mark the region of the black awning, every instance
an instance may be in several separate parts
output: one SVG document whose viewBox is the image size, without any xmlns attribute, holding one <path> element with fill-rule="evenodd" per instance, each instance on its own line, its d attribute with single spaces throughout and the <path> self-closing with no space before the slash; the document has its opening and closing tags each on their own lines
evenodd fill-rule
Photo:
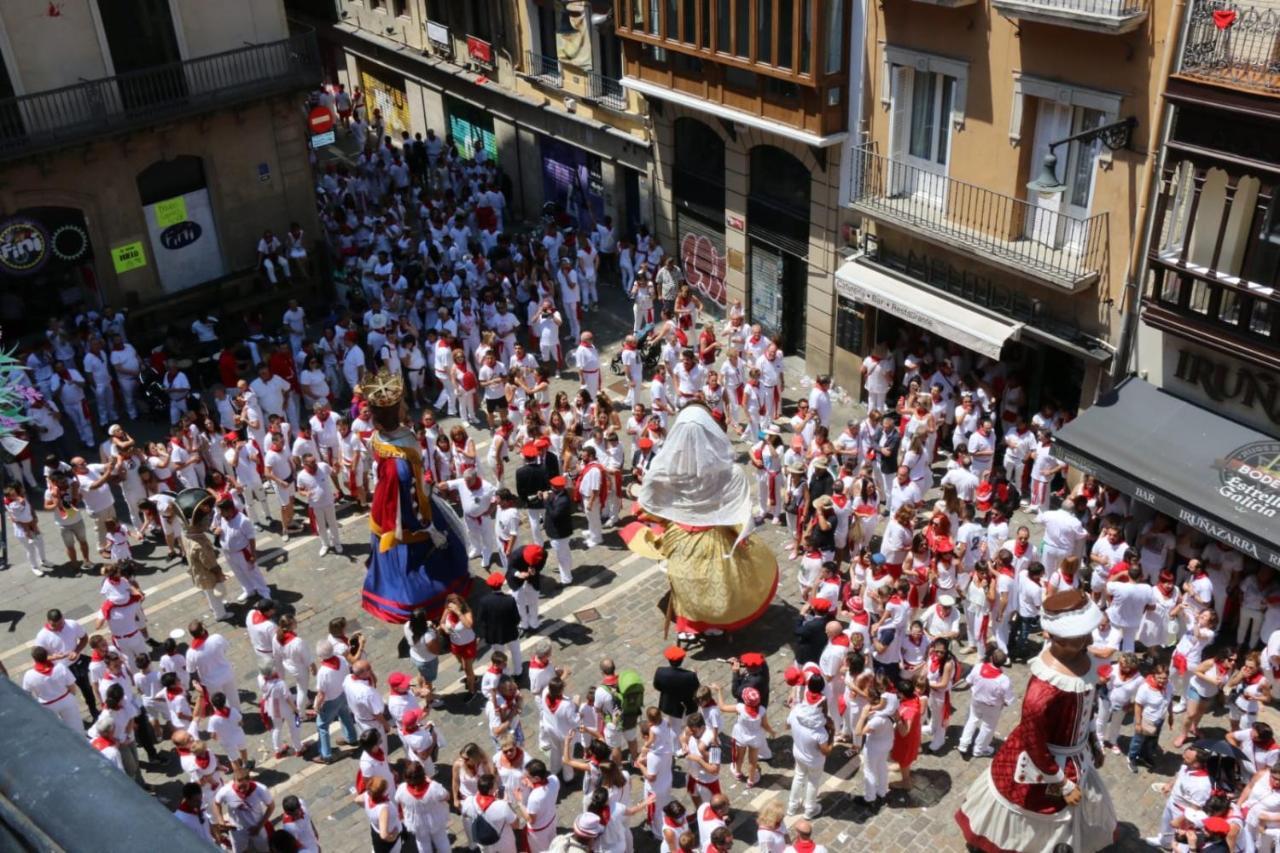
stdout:
<svg viewBox="0 0 1280 853">
<path fill-rule="evenodd" d="M 1066 463 L 1199 530 L 1268 565 L 1280 567 L 1280 441 L 1163 392 L 1141 379 L 1129 378 L 1054 435 L 1055 455 Z"/>
</svg>

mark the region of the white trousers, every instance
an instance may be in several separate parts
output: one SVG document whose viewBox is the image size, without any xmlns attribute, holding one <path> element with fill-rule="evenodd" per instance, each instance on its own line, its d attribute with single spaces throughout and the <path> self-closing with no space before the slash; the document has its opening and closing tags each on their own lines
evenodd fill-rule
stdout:
<svg viewBox="0 0 1280 853">
<path fill-rule="evenodd" d="M 442 389 L 432 407 L 437 410 L 446 411 L 451 415 L 457 415 L 457 401 L 455 395 L 454 388 L 448 381 L 448 377 L 437 372 L 436 375 L 437 379 L 442 385 Z"/>
<path fill-rule="evenodd" d="M 881 746 L 874 745 L 869 740 L 864 746 L 862 768 L 864 791 L 863 797 L 869 803 L 887 796 L 888 792 L 889 775 L 888 762 L 891 743 L 887 743 Z"/>
<path fill-rule="evenodd" d="M 1122 706 L 1114 707 L 1108 698 L 1100 698 L 1098 710 L 1095 719 L 1095 728 L 1096 734 L 1100 741 L 1106 744 L 1115 744 L 1119 735 L 1126 708 Z"/>
<path fill-rule="evenodd" d="M 137 419 L 138 415 L 137 406 L 137 400 L 139 383 L 136 377 L 131 377 L 122 375 L 118 375 L 118 380 L 126 411 L 131 420 Z"/>
<path fill-rule="evenodd" d="M 520 619 L 520 626 L 524 628 L 537 629 L 540 625 L 539 607 L 540 599 L 538 591 L 534 589 L 530 583 L 526 582 L 514 594 Z"/>
<path fill-rule="evenodd" d="M 282 743 L 287 736 L 287 745 L 293 748 L 295 752 L 299 753 L 303 751 L 300 734 L 300 727 L 295 721 L 295 716 L 288 715 L 286 719 L 273 719 L 271 734 L 273 749 L 278 752 L 283 748 Z"/>
<path fill-rule="evenodd" d="M 94 393 L 97 411 L 98 423 L 100 427 L 106 427 L 113 421 L 117 420 L 117 413 L 115 404 L 114 390 L 109 382 L 95 383 L 94 388 Z"/>
<path fill-rule="evenodd" d="M 78 403 L 74 405 L 63 405 L 63 412 L 69 418 L 82 442 L 86 445 L 93 445 L 93 433 L 91 423 L 82 406 Z"/>
<path fill-rule="evenodd" d="M 482 566 L 488 565 L 495 552 L 499 550 L 497 545 L 494 518 L 486 514 L 478 517 L 465 516 L 466 527 L 470 548 L 470 556 L 480 556 Z"/>
<path fill-rule="evenodd" d="M 51 704 L 44 704 L 45 708 L 54 714 L 76 733 L 83 734 L 84 728 L 77 699 L 71 692 Z"/>
<path fill-rule="evenodd" d="M 263 575 L 255 563 L 250 563 L 240 552 L 230 552 L 224 551 L 223 556 L 233 573 L 245 592 L 252 594 L 256 593 L 263 597 L 270 598 L 270 591 Z"/>
<path fill-rule="evenodd" d="M 555 555 L 558 568 L 560 581 L 564 584 L 572 583 L 572 576 L 573 562 L 569 538 L 551 539 L 550 544 Z"/>
<path fill-rule="evenodd" d="M 563 761 L 564 739 L 555 736 L 544 728 L 540 726 L 539 735 L 539 746 L 545 754 L 548 771 L 552 774 L 560 773 L 565 782 L 572 781 L 574 774 L 573 768 L 564 765 Z"/>
<path fill-rule="evenodd" d="M 544 509 L 527 508 L 525 511 L 530 529 L 530 538 L 533 543 L 538 544 L 544 542 L 543 522 L 545 511 Z"/>
<path fill-rule="evenodd" d="M 946 694 L 936 694 L 931 690 L 928 699 L 928 707 L 930 715 L 930 723 L 931 731 L 930 748 L 935 751 L 940 750 L 945 742 L 947 727 L 943 719 L 945 710 Z"/>
<path fill-rule="evenodd" d="M 881 391 L 872 391 L 868 390 L 868 401 L 867 406 L 868 412 L 873 411 L 885 412 L 886 396 L 887 392 Z"/>
<path fill-rule="evenodd" d="M 603 537 L 600 506 L 598 500 L 593 497 L 589 504 L 584 510 L 588 524 L 588 530 L 584 540 L 587 547 L 594 547 L 602 543 Z M 584 498 L 584 504 L 588 503 Z"/>
<path fill-rule="evenodd" d="M 37 534 L 29 537 L 18 537 L 22 543 L 28 558 L 29 564 L 32 568 L 38 568 L 49 564 L 46 556 L 43 535 Z"/>
<path fill-rule="evenodd" d="M 323 545 L 327 545 L 331 549 L 341 549 L 340 527 L 336 515 L 336 510 L 333 504 L 325 506 L 309 506 L 310 513 L 314 521 L 317 536 Z"/>
<path fill-rule="evenodd" d="M 969 715 L 962 733 L 959 745 L 959 751 L 968 751 L 971 745 L 975 754 L 980 755 L 988 752 L 1003 709 L 1002 705 L 995 705 L 978 702 L 970 702 Z"/>
<path fill-rule="evenodd" d="M 818 806 L 818 795 L 823 780 L 824 768 L 822 764 L 808 765 L 797 761 L 794 765 L 793 778 L 787 808 L 787 814 L 798 814 L 802 805 L 805 812 L 816 811 Z"/>
</svg>

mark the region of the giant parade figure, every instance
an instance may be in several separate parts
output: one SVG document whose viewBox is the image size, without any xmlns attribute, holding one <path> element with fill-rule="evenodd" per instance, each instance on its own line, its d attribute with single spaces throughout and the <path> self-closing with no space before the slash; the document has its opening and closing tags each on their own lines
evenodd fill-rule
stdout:
<svg viewBox="0 0 1280 853">
<path fill-rule="evenodd" d="M 690 404 L 679 412 L 643 479 L 637 497 L 640 520 L 624 528 L 621 535 L 633 552 L 664 562 L 670 589 L 666 610 L 669 620 L 674 619 L 679 640 L 687 642 L 698 637 L 737 630 L 762 617 L 777 591 L 779 565 L 771 550 L 752 534 L 752 502 L 748 477 L 734 459 L 734 450 L 723 426 L 700 404 Z"/>
<path fill-rule="evenodd" d="M 1076 853 L 1095 853 L 1113 843 L 1118 818 L 1098 770 L 1104 758 L 1094 727 L 1096 676 L 1088 650 L 1093 630 L 1101 623 L 1102 613 L 1085 593 L 1071 588 L 1046 597 L 1042 603 L 1041 625 L 1048 644 L 1030 664 L 1031 677 L 1023 699 L 1021 719 L 993 757 L 990 767 L 973 782 L 955 816 L 970 850 L 992 853 L 1069 849 Z"/>
<path fill-rule="evenodd" d="M 422 453 L 414 433 L 404 424 L 403 379 L 384 370 L 362 382 L 361 390 L 370 407 L 375 430 L 369 441 L 375 487 L 370 508 L 370 552 L 362 595 L 362 608 L 380 619 L 395 623 L 405 623 L 415 609 L 426 609 L 433 620 L 438 618 L 449 593 L 467 595 L 471 582 L 463 527 L 453 510 L 426 484 Z"/>
</svg>

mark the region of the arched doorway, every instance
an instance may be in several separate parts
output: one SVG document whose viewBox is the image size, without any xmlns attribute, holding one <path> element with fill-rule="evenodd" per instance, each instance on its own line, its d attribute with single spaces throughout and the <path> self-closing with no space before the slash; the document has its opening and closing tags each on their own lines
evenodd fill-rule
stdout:
<svg viewBox="0 0 1280 853">
<path fill-rule="evenodd" d="M 78 207 L 39 206 L 23 208 L 0 222 L 0 323 L 8 340 L 41 331 L 50 316 L 102 307 L 94 267 L 94 252 L 85 215 Z"/>
<path fill-rule="evenodd" d="M 673 127 L 674 153 L 673 186 L 678 252 L 685 278 L 708 308 L 723 309 L 727 299 L 725 280 L 727 266 L 724 239 L 725 215 L 725 148 L 723 140 L 715 130 L 696 118 L 682 117 L 676 120 Z"/>
<path fill-rule="evenodd" d="M 138 174 L 137 183 L 160 285 L 165 292 L 174 293 L 219 278 L 228 272 L 221 251 L 202 159 L 196 156 L 184 155 L 154 163 Z"/>
<path fill-rule="evenodd" d="M 750 150 L 748 229 L 751 270 L 750 295 L 750 315 L 752 322 L 760 324 L 768 336 L 781 337 L 789 354 L 803 354 L 805 347 L 805 321 L 811 172 L 797 157 L 775 146 L 763 145 Z"/>
</svg>

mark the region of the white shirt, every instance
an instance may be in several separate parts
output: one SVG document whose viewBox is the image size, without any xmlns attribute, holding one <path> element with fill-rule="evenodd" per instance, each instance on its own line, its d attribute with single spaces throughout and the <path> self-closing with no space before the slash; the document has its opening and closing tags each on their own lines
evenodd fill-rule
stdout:
<svg viewBox="0 0 1280 853">
<path fill-rule="evenodd" d="M 358 724 L 364 728 L 371 728 L 377 726 L 385 707 L 381 695 L 366 681 L 348 675 L 344 681 L 343 689 L 353 716 Z"/>
<path fill-rule="evenodd" d="M 193 645 L 187 652 L 187 669 L 196 675 L 206 685 L 222 685 L 235 681 L 235 673 L 226 657 L 227 641 L 219 634 L 208 635 L 202 646 L 198 648 Z"/>
<path fill-rule="evenodd" d="M 331 466 L 324 462 L 316 462 L 316 473 L 311 473 L 304 468 L 297 473 L 297 485 L 300 490 L 307 492 L 307 501 L 309 506 L 320 508 L 326 508 L 335 504 L 336 498 Z"/>
<path fill-rule="evenodd" d="M 66 654 L 74 652 L 81 639 L 87 636 L 85 630 L 78 622 L 64 618 L 62 627 L 57 631 L 51 630 L 47 625 L 41 628 L 35 639 L 35 645 L 45 649 L 52 656 Z"/>
<path fill-rule="evenodd" d="M 1133 628 L 1139 625 L 1146 608 L 1154 603 L 1153 589 L 1149 584 L 1124 581 L 1111 581 L 1106 584 L 1106 590 L 1111 599 L 1111 603 L 1107 610 L 1108 616 L 1113 624 L 1122 628 Z"/>
<path fill-rule="evenodd" d="M 262 412 L 266 415 L 274 414 L 284 416 L 285 397 L 291 389 L 289 382 L 281 377 L 274 375 L 265 380 L 258 378 L 250 382 L 250 387 L 257 397 Z"/>
<path fill-rule="evenodd" d="M 252 828 L 264 818 L 273 801 L 270 793 L 264 785 L 254 782 L 252 790 L 246 796 L 242 796 L 235 788 L 235 783 L 229 782 L 218 789 L 214 799 L 221 806 L 228 819 L 235 828 L 244 830 Z"/>
<path fill-rule="evenodd" d="M 1056 509 L 1043 514 L 1042 519 L 1044 527 L 1044 543 L 1046 547 L 1071 554 L 1075 553 L 1079 543 L 1086 538 L 1087 532 L 1074 514 L 1062 509 Z"/>
<path fill-rule="evenodd" d="M 50 705 L 70 695 L 72 689 L 75 685 L 74 677 L 66 665 L 60 662 L 55 662 L 48 673 L 42 673 L 33 668 L 25 672 L 22 679 L 22 689 L 44 705 Z"/>
</svg>

